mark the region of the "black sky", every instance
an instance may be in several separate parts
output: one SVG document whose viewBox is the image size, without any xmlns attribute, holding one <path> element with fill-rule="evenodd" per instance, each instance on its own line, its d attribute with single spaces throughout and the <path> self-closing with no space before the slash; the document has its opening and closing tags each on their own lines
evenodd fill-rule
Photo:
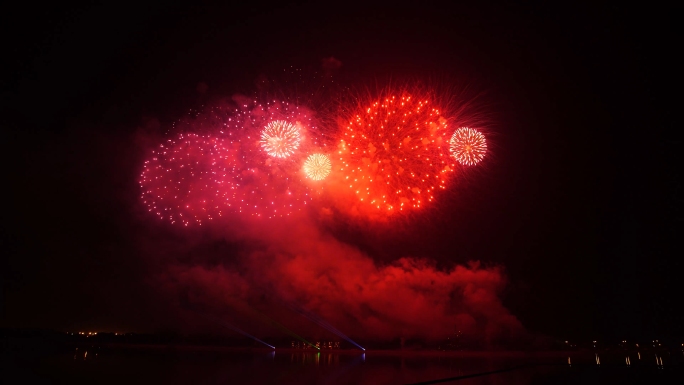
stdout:
<svg viewBox="0 0 684 385">
<path fill-rule="evenodd" d="M 0 87 L 5 203 L 1 231 L 2 326 L 27 327 L 154 330 L 163 326 L 164 313 L 146 279 L 147 266 L 139 246 L 140 234 L 159 236 L 138 218 L 136 182 L 141 159 L 134 134 L 154 117 L 165 127 L 188 110 L 216 97 L 253 91 L 256 77 L 292 65 L 314 66 L 324 57 L 334 56 L 343 62 L 340 77 L 360 84 L 387 78 L 454 78 L 485 92 L 494 123 L 495 159 L 462 190 L 451 206 L 414 239 L 376 248 L 370 238 L 354 235 L 356 242 L 384 261 L 405 252 L 433 257 L 441 263 L 463 263 L 471 259 L 505 265 L 511 282 L 503 301 L 528 329 L 562 338 L 681 338 L 684 318 L 680 297 L 681 178 L 679 174 L 680 144 L 673 122 L 676 109 L 674 15 L 673 9 L 570 5 L 504 6 L 490 4 L 410 7 L 331 4 L 324 6 L 244 5 L 213 8 L 177 6 L 127 8 L 115 3 L 84 8 L 30 7 L 4 12 L 2 23 L 3 68 Z M 195 92 L 199 81 L 210 86 L 206 95 Z"/>
</svg>

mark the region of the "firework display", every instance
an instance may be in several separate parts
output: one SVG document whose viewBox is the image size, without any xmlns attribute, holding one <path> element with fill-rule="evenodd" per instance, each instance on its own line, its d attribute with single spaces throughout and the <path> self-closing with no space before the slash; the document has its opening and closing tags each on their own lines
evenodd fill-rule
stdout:
<svg viewBox="0 0 684 385">
<path fill-rule="evenodd" d="M 331 169 L 331 163 L 329 157 L 323 154 L 316 153 L 309 156 L 306 160 L 303 167 L 304 171 L 308 178 L 316 181 L 325 179 L 330 173 Z"/>
<path fill-rule="evenodd" d="M 389 96 L 378 101 L 358 112 L 348 123 L 343 132 L 338 153 L 341 166 L 335 170 L 343 174 L 345 182 L 363 204 L 369 208 L 390 212 L 421 207 L 432 201 L 436 190 L 445 188 L 448 174 L 454 167 L 447 153 L 447 122 L 438 109 L 433 107 L 430 100 L 405 96 Z"/>
<path fill-rule="evenodd" d="M 433 202 L 437 191 L 447 188 L 449 176 L 459 165 L 472 166 L 481 161 L 486 153 L 485 135 L 475 129 L 464 127 L 452 132 L 449 126 L 450 116 L 438 106 L 439 100 L 429 97 L 398 93 L 385 92 L 373 99 L 356 98 L 354 104 L 343 106 L 336 116 L 318 117 L 315 112 L 295 103 L 273 100 L 264 104 L 244 97 L 222 105 L 192 112 L 175 127 L 181 134 L 174 140 L 169 140 L 156 149 L 145 163 L 141 176 L 142 200 L 150 212 L 175 224 L 202 224 L 230 213 L 266 218 L 287 217 L 306 208 L 312 200 L 311 187 L 327 185 L 327 190 L 341 207 L 351 207 L 354 211 L 371 217 L 379 213 L 385 215 L 419 209 Z M 322 121 L 333 129 L 322 130 L 317 123 Z M 304 183 L 308 179 L 318 183 Z"/>
<path fill-rule="evenodd" d="M 466 127 L 462 127 L 455 131 L 450 140 L 450 152 L 455 159 L 461 164 L 467 166 L 471 166 L 476 164 L 481 161 L 484 157 L 487 149 L 485 137 L 482 133 L 474 129 Z"/>
</svg>

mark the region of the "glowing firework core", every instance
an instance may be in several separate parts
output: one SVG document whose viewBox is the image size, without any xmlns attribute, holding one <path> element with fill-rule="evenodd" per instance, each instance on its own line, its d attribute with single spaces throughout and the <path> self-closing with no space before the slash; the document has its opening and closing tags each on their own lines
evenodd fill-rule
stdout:
<svg viewBox="0 0 684 385">
<path fill-rule="evenodd" d="M 450 151 L 452 155 L 457 161 L 463 165 L 470 166 L 475 165 L 483 159 L 487 149 L 484 135 L 480 132 L 474 129 L 466 127 L 456 129 L 450 140 Z"/>
<path fill-rule="evenodd" d="M 295 125 L 283 120 L 277 120 L 269 123 L 262 132 L 261 137 L 261 145 L 270 157 L 285 158 L 293 154 L 300 144 L 301 138 L 299 130 Z"/>
<path fill-rule="evenodd" d="M 308 157 L 304 164 L 304 171 L 308 178 L 315 180 L 322 180 L 326 178 L 330 173 L 331 169 L 331 164 L 330 160 L 327 155 L 316 153 Z"/>
</svg>

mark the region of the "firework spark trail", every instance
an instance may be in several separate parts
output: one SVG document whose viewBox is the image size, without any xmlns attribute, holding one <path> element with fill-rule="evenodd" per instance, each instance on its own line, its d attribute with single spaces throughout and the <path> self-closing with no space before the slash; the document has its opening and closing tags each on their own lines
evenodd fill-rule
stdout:
<svg viewBox="0 0 684 385">
<path fill-rule="evenodd" d="M 438 109 L 433 107 L 430 99 L 421 99 L 407 95 L 399 96 L 394 95 L 381 98 L 363 109 L 359 108 L 343 131 L 338 151 L 340 167 L 334 171 L 343 173 L 343 181 L 359 200 L 359 206 L 377 212 L 384 212 L 388 214 L 409 209 L 416 209 L 424 206 L 435 199 L 434 195 L 436 190 L 446 188 L 447 174 L 456 167 L 448 156 L 447 141 L 447 121 Z"/>
</svg>

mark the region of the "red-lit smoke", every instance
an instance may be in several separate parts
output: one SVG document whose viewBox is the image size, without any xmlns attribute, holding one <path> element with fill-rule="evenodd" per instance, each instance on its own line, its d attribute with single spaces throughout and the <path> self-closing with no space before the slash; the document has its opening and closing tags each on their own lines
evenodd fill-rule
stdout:
<svg viewBox="0 0 684 385">
<path fill-rule="evenodd" d="M 244 250 L 240 256 L 227 257 L 227 262 L 211 265 L 203 263 L 174 265 L 160 277 L 163 286 L 175 293 L 191 297 L 193 302 L 213 311 L 245 311 L 246 304 L 262 304 L 261 311 L 293 329 L 301 328 L 303 333 L 316 328 L 312 323 L 294 313 L 275 309 L 279 303 L 291 304 L 316 314 L 351 337 L 366 340 L 390 340 L 398 337 L 440 340 L 458 331 L 475 339 L 493 341 L 519 335 L 523 330 L 518 320 L 505 309 L 498 296 L 507 282 L 499 267 L 484 268 L 475 263 L 468 266 L 458 265 L 442 270 L 426 259 L 402 257 L 391 263 L 381 264 L 351 245 L 340 242 L 331 235 L 323 233 L 310 221 L 300 221 L 296 224 L 269 222 L 269 226 L 242 228 L 239 238 L 257 246 Z M 244 322 L 259 322 L 248 315 Z M 270 299 L 264 304 L 264 296 Z"/>
</svg>

